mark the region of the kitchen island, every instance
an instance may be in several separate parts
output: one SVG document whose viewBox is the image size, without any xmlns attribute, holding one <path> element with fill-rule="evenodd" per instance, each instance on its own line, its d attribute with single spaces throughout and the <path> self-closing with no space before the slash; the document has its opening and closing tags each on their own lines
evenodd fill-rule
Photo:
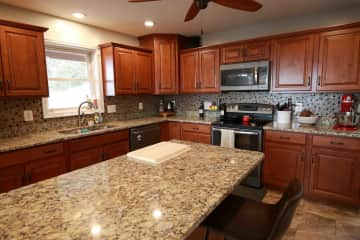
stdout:
<svg viewBox="0 0 360 240">
<path fill-rule="evenodd" d="M 0 195 L 0 239 L 144 239 L 186 239 L 191 233 L 202 221 L 263 159 L 263 154 L 259 152 L 224 148 L 203 144 L 179 141 L 173 141 L 190 145 L 191 150 L 179 156 L 155 166 L 129 160 L 124 156 L 119 157 L 12 191 Z"/>
</svg>

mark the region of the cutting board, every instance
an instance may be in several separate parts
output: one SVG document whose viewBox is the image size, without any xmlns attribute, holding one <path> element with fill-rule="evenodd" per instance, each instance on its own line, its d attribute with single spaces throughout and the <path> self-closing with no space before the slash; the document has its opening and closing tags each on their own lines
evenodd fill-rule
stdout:
<svg viewBox="0 0 360 240">
<path fill-rule="evenodd" d="M 161 142 L 156 144 L 140 149 L 127 153 L 127 158 L 130 160 L 138 161 L 147 163 L 155 165 L 166 161 L 176 157 L 190 150 L 191 147 L 188 145 L 176 143 L 168 142 Z"/>
</svg>

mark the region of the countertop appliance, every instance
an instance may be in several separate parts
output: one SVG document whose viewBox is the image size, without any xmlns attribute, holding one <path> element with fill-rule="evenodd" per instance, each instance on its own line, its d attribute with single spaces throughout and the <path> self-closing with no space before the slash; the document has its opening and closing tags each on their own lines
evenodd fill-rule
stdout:
<svg viewBox="0 0 360 240">
<path fill-rule="evenodd" d="M 212 125 L 212 144 L 225 147 L 232 147 L 242 149 L 257 151 L 263 151 L 263 126 L 268 123 L 273 121 L 274 110 L 274 106 L 267 104 L 240 103 L 236 104 L 227 104 L 224 116 L 223 121 L 215 122 Z M 263 188 L 262 177 L 262 165 L 259 165 L 241 184 L 247 187 L 259 189 Z M 249 117 L 251 121 L 247 121 Z"/>
<path fill-rule="evenodd" d="M 269 75 L 270 61 L 253 61 L 255 62 L 250 62 L 235 64 L 220 65 L 221 83 L 221 91 L 269 91 Z"/>
<path fill-rule="evenodd" d="M 344 94 L 341 98 L 341 107 L 340 112 L 336 113 L 336 120 L 337 120 L 336 124 L 333 128 L 336 130 L 345 131 L 354 131 L 358 130 L 359 119 L 356 112 L 354 99 L 353 95 L 349 94 Z"/>
<path fill-rule="evenodd" d="M 344 94 L 341 99 L 341 110 L 339 111 L 344 112 L 350 112 L 354 110 L 353 108 L 354 106 L 354 100 L 353 95 L 349 94 Z"/>
<path fill-rule="evenodd" d="M 146 146 L 154 144 L 160 142 L 160 126 L 157 124 L 152 124 L 144 126 L 140 127 L 132 128 L 130 130 L 130 149 L 131 151 L 142 148 Z"/>
</svg>

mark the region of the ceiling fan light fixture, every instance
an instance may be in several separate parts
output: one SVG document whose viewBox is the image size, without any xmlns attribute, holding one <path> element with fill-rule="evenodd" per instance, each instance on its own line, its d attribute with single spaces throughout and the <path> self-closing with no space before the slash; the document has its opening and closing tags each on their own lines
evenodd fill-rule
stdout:
<svg viewBox="0 0 360 240">
<path fill-rule="evenodd" d="M 81 19 L 85 18 L 87 16 L 83 13 L 79 12 L 75 12 L 71 14 L 73 15 L 72 16 L 76 18 Z"/>
<path fill-rule="evenodd" d="M 155 23 L 154 22 L 150 20 L 146 20 L 144 23 L 144 26 L 149 28 L 154 27 Z"/>
</svg>

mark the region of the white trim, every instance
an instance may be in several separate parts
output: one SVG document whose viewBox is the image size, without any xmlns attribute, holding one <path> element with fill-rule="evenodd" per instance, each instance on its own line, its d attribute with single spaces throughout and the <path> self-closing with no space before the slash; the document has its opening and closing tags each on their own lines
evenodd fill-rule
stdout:
<svg viewBox="0 0 360 240">
<path fill-rule="evenodd" d="M 91 89 L 91 97 L 97 99 L 98 105 L 98 109 L 94 110 L 90 110 L 82 111 L 86 114 L 94 114 L 94 112 L 99 112 L 104 113 L 104 98 L 102 88 L 101 63 L 101 58 L 99 49 L 91 49 L 80 47 L 75 46 L 71 46 L 59 43 L 54 42 L 46 41 L 46 49 L 61 52 L 74 54 L 78 53 L 87 55 L 89 79 L 85 80 L 90 82 Z M 58 109 L 50 110 L 48 107 L 48 98 L 42 98 L 43 115 L 44 119 L 74 116 L 78 116 L 77 107 L 71 108 Z M 71 79 L 63 79 L 66 81 Z"/>
</svg>

